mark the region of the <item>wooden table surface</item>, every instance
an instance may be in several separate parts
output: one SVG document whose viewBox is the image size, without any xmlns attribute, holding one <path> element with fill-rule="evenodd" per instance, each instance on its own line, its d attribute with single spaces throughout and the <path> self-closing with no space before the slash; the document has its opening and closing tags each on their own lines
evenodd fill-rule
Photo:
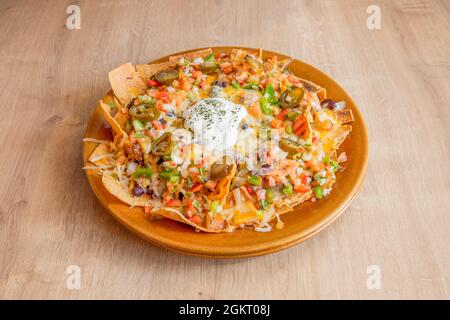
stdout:
<svg viewBox="0 0 450 320">
<path fill-rule="evenodd" d="M 81 30 L 68 30 L 66 9 L 73 1 L 27 1 L 1 0 L 0 5 L 0 178 L 0 298 L 49 298 L 228 299 L 248 298 L 257 299 L 311 299 L 450 298 L 449 274 L 450 268 L 450 169 L 450 1 L 413 0 L 385 1 L 363 0 L 283 1 L 173 1 L 77 1 L 81 11 Z M 82 169 L 81 142 L 87 121 L 97 101 L 109 88 L 107 72 L 123 62 L 141 63 L 184 49 L 221 45 L 242 45 L 282 52 L 312 64 L 334 77 L 354 98 L 363 113 L 369 130 L 370 154 L 368 171 L 362 191 L 347 211 L 331 226 L 305 243 L 272 255 L 238 260 L 210 260 L 176 254 L 149 244 L 127 231 L 109 215 L 92 193 Z M 366 25 L 367 7 L 372 4 L 380 5 L 381 30 L 369 30 Z M 80 266 L 80 290 L 67 285 L 71 265 Z M 381 272 L 381 288 L 366 286 L 372 267 Z"/>
</svg>

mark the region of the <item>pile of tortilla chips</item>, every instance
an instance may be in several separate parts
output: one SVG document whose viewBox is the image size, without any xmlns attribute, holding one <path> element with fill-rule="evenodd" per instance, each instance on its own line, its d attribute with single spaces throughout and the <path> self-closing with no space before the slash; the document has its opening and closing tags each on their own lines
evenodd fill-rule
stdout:
<svg viewBox="0 0 450 320">
<path fill-rule="evenodd" d="M 200 57 L 204 58 L 212 54 L 211 48 L 170 57 L 168 61 L 155 64 L 146 64 L 134 66 L 130 63 L 126 63 L 109 72 L 109 79 L 114 95 L 105 97 L 98 105 L 105 119 L 112 129 L 115 139 L 109 143 L 99 143 L 90 156 L 89 161 L 99 169 L 103 184 L 110 193 L 128 205 L 149 208 L 152 214 L 157 214 L 170 219 L 184 223 L 204 232 L 219 232 L 230 231 L 247 225 L 238 222 L 231 228 L 226 229 L 221 225 L 201 225 L 187 218 L 179 209 L 166 206 L 148 196 L 137 197 L 132 194 L 127 185 L 123 184 L 117 177 L 108 170 L 115 167 L 115 162 L 111 153 L 111 148 L 121 147 L 129 139 L 126 128 L 127 122 L 127 116 L 120 112 L 113 112 L 112 105 L 116 108 L 126 108 L 137 97 L 145 93 L 148 88 L 146 81 L 162 70 L 173 69 L 181 59 L 193 60 Z M 351 131 L 351 126 L 345 124 L 354 120 L 350 109 L 342 109 L 335 113 L 341 125 L 321 137 L 325 141 L 329 140 L 335 151 Z M 295 206 L 315 196 L 311 190 L 304 193 L 296 193 L 290 198 L 277 201 L 274 205 L 277 212 L 274 217 L 289 211 Z M 218 183 L 217 191 L 210 195 L 210 199 L 216 199 L 224 201 L 233 196 L 230 187 L 237 170 L 235 164 L 230 173 Z M 304 88 L 306 93 L 318 98 L 319 103 L 327 97 L 325 89 L 304 79 L 297 78 L 297 86 Z M 315 120 L 310 107 L 305 110 L 304 116 L 306 120 L 305 140 L 311 140 L 313 133 L 311 125 Z M 233 221 L 239 221 L 239 213 L 237 213 Z M 253 206 L 249 211 L 256 211 Z"/>
</svg>

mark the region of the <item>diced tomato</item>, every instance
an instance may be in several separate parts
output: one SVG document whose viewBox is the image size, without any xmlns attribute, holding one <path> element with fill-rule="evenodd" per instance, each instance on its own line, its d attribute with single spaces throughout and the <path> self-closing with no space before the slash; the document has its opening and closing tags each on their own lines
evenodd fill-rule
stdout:
<svg viewBox="0 0 450 320">
<path fill-rule="evenodd" d="M 203 188 L 203 184 L 201 183 L 195 183 L 190 190 L 191 192 L 195 192 L 199 191 Z"/>
<path fill-rule="evenodd" d="M 284 120 L 285 117 L 288 112 L 288 110 L 287 109 L 283 109 L 277 114 L 276 118 L 279 120 Z"/>
<path fill-rule="evenodd" d="M 294 122 L 292 128 L 295 135 L 300 136 L 304 134 L 307 128 L 306 120 L 302 115 L 301 117 L 297 117 L 297 118 Z"/>
<path fill-rule="evenodd" d="M 164 103 L 170 102 L 169 101 L 170 97 L 168 93 L 169 92 L 162 91 L 160 91 L 156 93 L 156 98 L 160 100 Z"/>
<path fill-rule="evenodd" d="M 282 126 L 283 122 L 282 120 L 277 119 L 273 119 L 271 122 L 272 129 L 273 128 L 280 128 Z"/>
<path fill-rule="evenodd" d="M 202 218 L 200 217 L 201 216 L 195 215 L 191 217 L 190 220 L 192 222 L 198 225 L 201 225 L 202 223 Z"/>
<path fill-rule="evenodd" d="M 309 189 L 309 188 L 302 184 L 297 185 L 294 189 L 294 191 L 302 193 L 304 193 L 310 190 Z"/>
<path fill-rule="evenodd" d="M 158 87 L 162 85 L 158 82 L 158 81 L 150 79 L 147 80 L 147 85 L 150 87 Z"/>
<path fill-rule="evenodd" d="M 300 176 L 300 177 L 302 184 L 306 185 L 307 184 L 307 180 L 308 176 L 306 174 L 302 173 Z"/>
<path fill-rule="evenodd" d="M 227 75 L 231 73 L 232 73 L 233 69 L 231 66 L 229 67 L 225 67 L 227 68 L 222 69 L 223 73 Z"/>
<path fill-rule="evenodd" d="M 147 214 L 150 214 L 152 209 L 152 206 L 148 205 L 147 204 L 144 208 L 144 212 Z"/>
<path fill-rule="evenodd" d="M 166 113 L 166 110 L 164 109 L 162 101 L 158 100 L 156 103 L 156 108 L 160 111 Z"/>
<path fill-rule="evenodd" d="M 160 130 L 162 127 L 160 123 L 156 120 L 154 120 L 151 122 L 153 126 L 156 130 Z"/>
<path fill-rule="evenodd" d="M 298 130 L 294 130 L 294 133 L 298 136 L 299 136 L 303 135 L 306 131 L 307 127 L 305 122 L 304 124 L 303 124 L 298 128 L 296 129 Z"/>
<path fill-rule="evenodd" d="M 248 186 L 245 186 L 247 191 L 248 191 L 249 194 L 254 194 L 255 192 L 252 187 L 251 187 L 247 185 Z"/>
<path fill-rule="evenodd" d="M 319 140 L 320 139 L 316 136 L 315 135 L 312 139 L 312 141 L 315 145 Z"/>
<path fill-rule="evenodd" d="M 201 76 L 202 74 L 202 72 L 200 71 L 195 70 L 193 71 L 192 72 L 192 76 L 193 78 L 197 78 Z"/>
<path fill-rule="evenodd" d="M 167 201 L 167 205 L 170 207 L 181 207 L 181 201 L 178 199 L 170 199 L 168 200 Z"/>
<path fill-rule="evenodd" d="M 304 117 L 300 116 L 298 117 L 297 117 L 292 126 L 292 128 L 294 132 L 298 130 L 305 122 L 305 121 Z"/>
<path fill-rule="evenodd" d="M 183 77 L 184 78 L 180 78 L 179 81 L 180 88 L 187 91 L 188 89 L 189 91 L 192 87 L 192 85 L 187 78 Z"/>
<path fill-rule="evenodd" d="M 268 83 L 268 80 L 266 79 L 264 79 L 260 81 L 260 85 L 265 89 Z"/>
<path fill-rule="evenodd" d="M 228 75 L 229 74 L 233 71 L 233 68 L 230 62 L 225 62 L 221 64 L 220 67 L 223 72 Z"/>
<path fill-rule="evenodd" d="M 186 207 L 186 208 L 191 209 L 193 208 L 193 200 L 189 198 L 190 199 L 187 199 L 185 203 Z"/>
</svg>

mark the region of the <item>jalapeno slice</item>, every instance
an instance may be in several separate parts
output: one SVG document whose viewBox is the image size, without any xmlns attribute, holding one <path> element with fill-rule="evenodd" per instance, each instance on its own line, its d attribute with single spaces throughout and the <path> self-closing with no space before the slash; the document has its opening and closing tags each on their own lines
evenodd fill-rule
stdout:
<svg viewBox="0 0 450 320">
<path fill-rule="evenodd" d="M 228 175 L 230 174 L 232 166 L 224 163 L 220 163 L 216 162 L 211 166 L 211 179 L 216 180 L 222 179 Z"/>
<path fill-rule="evenodd" d="M 179 75 L 179 72 L 176 70 L 164 70 L 159 72 L 154 75 L 155 80 L 162 84 L 167 85 L 173 84 L 172 83 L 173 81 L 178 79 Z"/>
<path fill-rule="evenodd" d="M 160 115 L 160 111 L 158 110 L 154 104 L 143 104 L 136 106 L 132 106 L 129 110 L 129 114 L 134 118 L 143 121 L 150 121 L 158 119 Z"/>
<path fill-rule="evenodd" d="M 246 58 L 246 60 L 249 66 L 252 70 L 257 71 L 263 69 L 263 63 L 249 55 L 247 55 Z"/>
<path fill-rule="evenodd" d="M 155 155 L 162 156 L 166 156 L 171 154 L 173 144 L 172 139 L 172 135 L 170 132 L 166 132 L 160 137 L 155 140 L 152 144 L 152 151 Z"/>
<path fill-rule="evenodd" d="M 279 143 L 280 147 L 283 151 L 287 152 L 290 154 L 294 154 L 299 152 L 303 150 L 303 148 L 301 145 L 294 141 L 286 138 L 281 138 Z"/>
<path fill-rule="evenodd" d="M 280 98 L 280 106 L 284 108 L 293 108 L 299 104 L 303 98 L 304 94 L 304 90 L 303 89 L 298 87 L 293 87 L 295 88 L 285 90 L 282 94 Z"/>
<path fill-rule="evenodd" d="M 218 68 L 219 68 L 217 64 L 214 62 L 205 62 L 200 65 L 200 70 L 205 74 L 211 74 L 217 72 Z"/>
</svg>

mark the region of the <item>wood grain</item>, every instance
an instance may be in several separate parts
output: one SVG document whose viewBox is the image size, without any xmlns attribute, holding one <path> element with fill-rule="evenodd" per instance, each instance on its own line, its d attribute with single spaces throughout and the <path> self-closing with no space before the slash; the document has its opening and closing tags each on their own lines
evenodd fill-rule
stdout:
<svg viewBox="0 0 450 320">
<path fill-rule="evenodd" d="M 0 4 L 0 151 L 2 184 L 0 195 L 0 298 L 80 298 L 155 299 L 174 298 L 227 299 L 234 298 L 319 299 L 366 298 L 449 299 L 450 241 L 450 172 L 448 164 L 450 157 L 450 72 L 450 1 L 376 1 L 381 8 L 381 30 L 368 30 L 366 8 L 374 1 L 277 1 L 276 5 L 271 1 L 78 1 L 82 14 L 81 30 L 68 30 L 65 26 L 67 6 L 73 1 L 25 1 L 3 0 Z M 87 120 L 96 102 L 108 89 L 107 72 L 122 62 L 142 63 L 182 49 L 221 45 L 241 45 L 283 52 L 314 65 L 331 75 L 352 95 L 364 114 L 370 135 L 370 160 L 365 184 L 358 198 L 339 220 L 317 236 L 298 246 L 272 255 L 248 259 L 219 261 L 183 256 L 150 245 L 124 229 L 104 210 L 91 191 L 81 168 L 81 141 Z M 81 290 L 66 289 L 66 267 L 72 263 L 81 267 Z M 382 275 L 381 290 L 367 290 L 368 265 L 379 265 Z"/>
</svg>

